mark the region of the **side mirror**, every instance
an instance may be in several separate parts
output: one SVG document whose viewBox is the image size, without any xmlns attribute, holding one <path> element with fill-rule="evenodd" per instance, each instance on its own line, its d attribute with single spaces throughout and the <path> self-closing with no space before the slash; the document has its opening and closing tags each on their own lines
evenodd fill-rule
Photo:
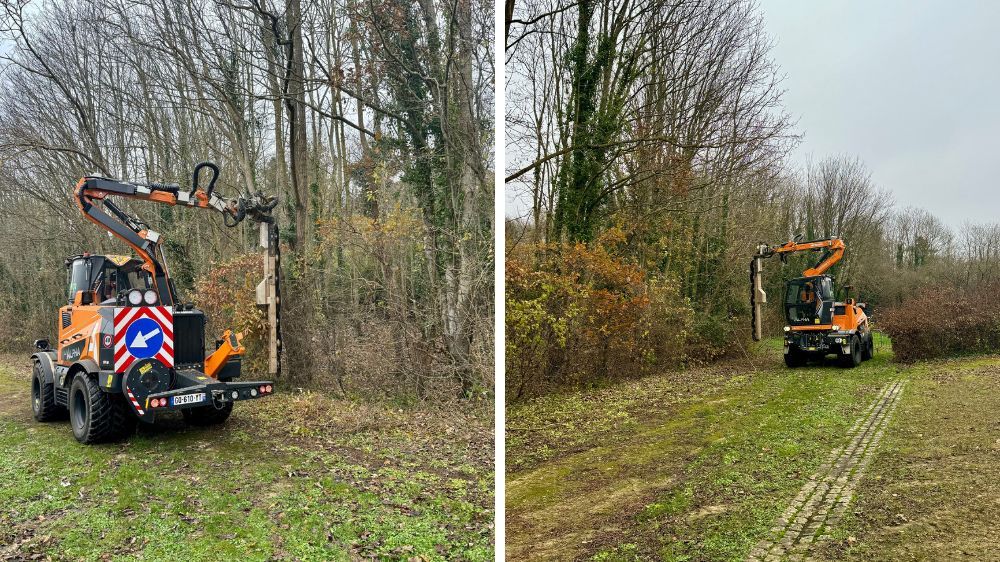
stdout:
<svg viewBox="0 0 1000 562">
<path fill-rule="evenodd" d="M 863 303 L 858 303 L 858 305 L 857 306 L 863 310 L 866 310 L 867 306 L 866 303 L 861 302 Z"/>
<path fill-rule="evenodd" d="M 49 348 L 49 341 L 46 339 L 39 339 L 34 341 L 34 346 L 35 348 L 42 351 L 47 351 Z"/>
</svg>

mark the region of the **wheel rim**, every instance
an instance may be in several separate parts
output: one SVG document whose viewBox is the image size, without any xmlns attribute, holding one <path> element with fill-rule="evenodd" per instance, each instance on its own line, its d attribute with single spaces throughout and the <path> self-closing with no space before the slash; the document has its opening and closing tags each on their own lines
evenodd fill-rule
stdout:
<svg viewBox="0 0 1000 562">
<path fill-rule="evenodd" d="M 37 376 L 34 376 L 32 382 L 32 404 L 33 410 L 36 414 L 40 408 L 40 392 L 40 384 L 39 380 Z"/>
<path fill-rule="evenodd" d="M 86 399 L 82 390 L 78 388 L 74 388 L 71 404 L 73 423 L 74 428 L 82 430 L 86 423 L 86 411 L 87 407 L 86 403 Z"/>
</svg>

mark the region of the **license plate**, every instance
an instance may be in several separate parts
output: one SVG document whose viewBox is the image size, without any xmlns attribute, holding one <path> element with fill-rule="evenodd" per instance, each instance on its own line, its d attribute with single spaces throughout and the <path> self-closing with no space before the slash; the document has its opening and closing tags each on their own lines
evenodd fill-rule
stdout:
<svg viewBox="0 0 1000 562">
<path fill-rule="evenodd" d="M 173 397 L 173 402 L 172 402 L 174 406 L 183 405 L 204 402 L 206 395 L 205 393 L 195 393 L 193 394 L 181 395 Z"/>
</svg>

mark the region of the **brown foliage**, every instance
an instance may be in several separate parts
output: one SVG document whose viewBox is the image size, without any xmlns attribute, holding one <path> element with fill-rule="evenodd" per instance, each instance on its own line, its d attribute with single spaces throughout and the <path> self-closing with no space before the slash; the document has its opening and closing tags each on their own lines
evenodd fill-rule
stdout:
<svg viewBox="0 0 1000 562">
<path fill-rule="evenodd" d="M 993 352 L 1000 347 L 1000 302 L 995 297 L 999 285 L 972 287 L 971 289 L 948 286 L 931 287 L 920 290 L 897 306 L 887 310 L 879 319 L 878 328 L 891 336 L 893 350 L 897 360 L 905 362 L 970 353 L 982 353 Z"/>
<path fill-rule="evenodd" d="M 220 263 L 213 263 L 207 274 L 196 279 L 194 287 L 194 303 L 207 315 L 206 342 L 211 342 L 222 334 L 225 329 L 231 329 L 244 335 L 242 342 L 247 351 L 242 367 L 250 373 L 265 374 L 267 365 L 267 329 L 266 318 L 256 305 L 255 289 L 257 284 L 263 277 L 262 255 L 252 253 L 240 255 Z"/>
<path fill-rule="evenodd" d="M 538 394 L 560 387 L 572 387 L 643 375 L 656 365 L 676 365 L 692 358 L 690 354 L 697 340 L 692 334 L 693 310 L 679 295 L 677 285 L 660 279 L 650 279 L 638 266 L 615 254 L 623 239 L 621 230 L 611 229 L 593 244 L 540 244 L 527 246 L 524 252 L 506 259 L 506 350 L 507 358 L 506 385 L 509 395 L 515 399 Z"/>
</svg>

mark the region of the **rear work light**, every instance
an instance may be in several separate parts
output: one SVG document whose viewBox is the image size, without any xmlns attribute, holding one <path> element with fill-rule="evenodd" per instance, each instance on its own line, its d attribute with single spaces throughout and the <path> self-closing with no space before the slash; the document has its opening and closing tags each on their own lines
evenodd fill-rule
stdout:
<svg viewBox="0 0 1000 562">
<path fill-rule="evenodd" d="M 143 299 L 146 304 L 151 306 L 156 304 L 158 300 L 158 296 L 156 292 L 150 289 L 145 291 L 143 295 Z"/>
</svg>

